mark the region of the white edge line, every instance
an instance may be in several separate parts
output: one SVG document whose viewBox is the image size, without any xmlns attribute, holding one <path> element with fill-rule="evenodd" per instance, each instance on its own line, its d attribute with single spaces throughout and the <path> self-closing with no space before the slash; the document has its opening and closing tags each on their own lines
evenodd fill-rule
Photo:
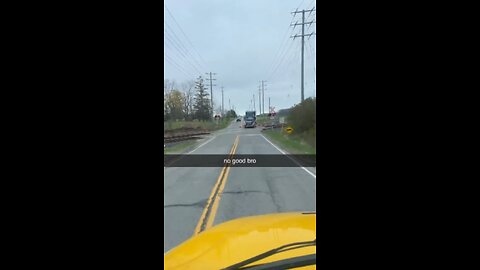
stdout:
<svg viewBox="0 0 480 270">
<path fill-rule="evenodd" d="M 205 145 L 214 139 L 216 136 L 213 136 L 212 138 L 203 143 L 193 150 L 186 154 L 190 154 L 197 150 L 201 147 Z"/>
<path fill-rule="evenodd" d="M 188 153 L 185 154 L 188 155 L 199 149 L 201 147 L 205 145 L 214 139 L 217 136 L 215 136 L 211 138 L 205 142 L 200 145 L 199 146 Z M 164 178 L 166 175 L 166 169 L 170 167 L 165 167 L 164 165 Z"/>
<path fill-rule="evenodd" d="M 275 145 L 263 135 L 261 135 L 264 139 L 277 149 L 279 151 L 283 154 L 285 155 L 297 164 L 298 164 L 298 162 L 289 157 L 287 154 Z M 310 171 L 304 167 L 300 167 L 308 173 L 313 177 L 316 179 L 316 175 L 314 174 Z"/>
</svg>

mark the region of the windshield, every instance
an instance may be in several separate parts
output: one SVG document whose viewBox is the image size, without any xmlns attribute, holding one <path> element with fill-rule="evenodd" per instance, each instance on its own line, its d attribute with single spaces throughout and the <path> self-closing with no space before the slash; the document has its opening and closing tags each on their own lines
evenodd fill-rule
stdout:
<svg viewBox="0 0 480 270">
<path fill-rule="evenodd" d="M 315 1 L 292 0 L 288 1 L 267 0 L 263 1 L 247 0 L 243 1 L 231 0 L 180 1 L 166 0 L 164 7 L 164 154 L 166 162 L 164 168 L 164 252 L 168 252 L 188 240 L 218 225 L 241 218 L 272 214 L 296 212 L 316 212 L 316 16 Z M 296 239 L 292 237 L 287 243 L 309 241 L 313 239 Z M 258 249 L 258 254 L 284 244 L 272 243 L 272 247 L 265 250 Z M 268 228 L 260 233 L 269 233 Z"/>
</svg>

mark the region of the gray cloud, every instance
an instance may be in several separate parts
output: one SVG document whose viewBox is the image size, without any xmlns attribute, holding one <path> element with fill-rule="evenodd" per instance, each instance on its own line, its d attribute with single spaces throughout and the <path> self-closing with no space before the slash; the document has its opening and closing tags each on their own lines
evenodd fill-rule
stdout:
<svg viewBox="0 0 480 270">
<path fill-rule="evenodd" d="M 290 107 L 300 101 L 300 39 L 293 40 L 290 35 L 299 34 L 300 27 L 293 28 L 289 26 L 292 21 L 292 13 L 300 4 L 300 8 L 310 9 L 315 5 L 315 1 L 299 0 L 286 1 L 272 0 L 195 0 L 168 0 L 164 2 L 174 18 L 165 10 L 166 35 L 164 52 L 168 59 L 164 61 L 165 72 L 163 77 L 181 83 L 211 71 L 217 73 L 214 90 L 214 97 L 216 104 L 220 104 L 221 100 L 220 86 L 224 85 L 225 107 L 228 108 L 228 98 L 240 114 L 250 108 L 250 102 L 254 93 L 258 112 L 258 86 L 260 80 L 268 80 L 265 95 L 265 106 L 268 106 L 268 97 L 271 97 L 272 105 L 279 109 Z M 305 40 L 305 97 L 314 96 L 316 79 L 314 74 L 316 45 L 315 35 L 309 40 Z M 280 60 L 279 49 L 286 51 L 283 61 L 273 76 L 268 77 Z M 197 60 L 188 60 L 178 50 L 186 54 L 181 45 Z M 317 31 L 314 23 L 305 33 Z M 301 15 L 297 14 L 293 22 L 301 20 Z M 313 12 L 307 20 L 317 19 Z M 188 74 L 177 70 L 178 66 Z M 196 70 L 190 66 L 197 66 Z M 184 37 L 182 30 L 188 38 Z"/>
</svg>

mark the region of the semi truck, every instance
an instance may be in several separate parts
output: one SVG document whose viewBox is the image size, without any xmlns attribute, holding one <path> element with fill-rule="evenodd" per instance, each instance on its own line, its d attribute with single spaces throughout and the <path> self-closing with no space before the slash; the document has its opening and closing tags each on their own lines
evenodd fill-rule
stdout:
<svg viewBox="0 0 480 270">
<path fill-rule="evenodd" d="M 256 111 L 246 111 L 244 119 L 245 124 L 244 125 L 245 128 L 251 128 L 249 127 L 255 128 L 256 126 Z"/>
</svg>

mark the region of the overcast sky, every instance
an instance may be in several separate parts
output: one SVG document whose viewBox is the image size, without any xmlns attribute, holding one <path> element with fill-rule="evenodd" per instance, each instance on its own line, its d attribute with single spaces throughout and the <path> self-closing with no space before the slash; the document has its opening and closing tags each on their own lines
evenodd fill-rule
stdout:
<svg viewBox="0 0 480 270">
<path fill-rule="evenodd" d="M 264 99 L 266 113 L 269 96 L 276 111 L 290 107 L 300 102 L 301 58 L 301 38 L 294 39 L 289 37 L 301 33 L 301 26 L 291 27 L 291 23 L 301 22 L 303 14 L 290 14 L 297 9 L 312 9 L 315 5 L 315 0 L 165 0 L 164 13 L 164 78 L 179 84 L 189 80 L 193 80 L 199 76 L 206 78 L 206 72 L 216 72 L 213 90 L 215 107 L 221 104 L 221 86 L 224 86 L 224 106 L 226 111 L 229 107 L 229 103 L 242 116 L 246 110 L 253 109 L 252 101 L 254 93 L 256 110 L 259 113 L 258 100 L 258 91 L 261 80 L 266 80 Z M 314 71 L 316 67 L 316 35 L 305 39 L 305 98 L 315 96 L 316 80 Z M 316 24 L 305 25 L 305 35 L 316 31 Z M 305 14 L 306 22 L 316 20 L 316 11 Z"/>
</svg>

